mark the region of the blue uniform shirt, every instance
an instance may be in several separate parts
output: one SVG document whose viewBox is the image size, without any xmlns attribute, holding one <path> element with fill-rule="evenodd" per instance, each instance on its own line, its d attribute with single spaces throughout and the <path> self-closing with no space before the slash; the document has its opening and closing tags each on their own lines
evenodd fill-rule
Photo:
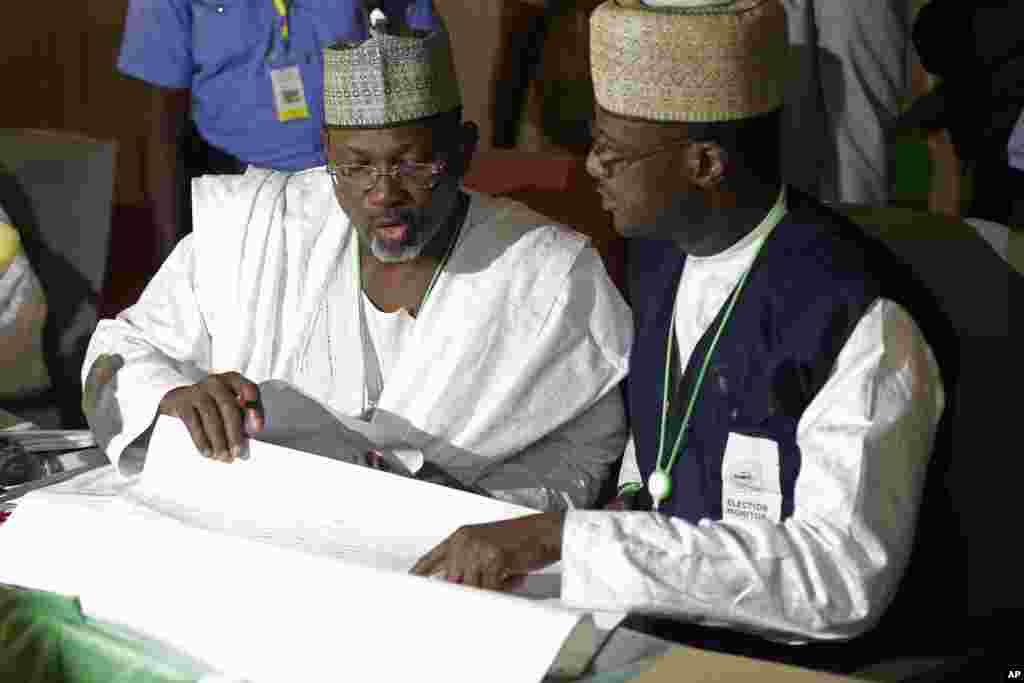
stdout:
<svg viewBox="0 0 1024 683">
<path fill-rule="evenodd" d="M 123 73 L 166 88 L 191 88 L 192 116 L 201 134 L 209 143 L 250 164 L 291 172 L 324 164 L 320 135 L 322 119 L 323 73 L 322 49 L 341 40 L 361 40 L 367 35 L 358 0 L 290 0 L 290 37 L 287 53 L 282 46 L 280 19 L 272 0 L 130 0 L 118 67 Z M 270 75 L 273 66 L 295 64 L 301 71 L 310 117 L 283 123 L 277 120 Z M 391 0 L 387 5 L 404 10 L 409 0 Z"/>
</svg>

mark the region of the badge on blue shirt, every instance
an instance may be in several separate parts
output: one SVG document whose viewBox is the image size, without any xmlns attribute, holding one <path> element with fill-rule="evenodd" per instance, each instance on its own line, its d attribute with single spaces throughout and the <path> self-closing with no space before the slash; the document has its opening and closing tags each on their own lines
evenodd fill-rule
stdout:
<svg viewBox="0 0 1024 683">
<path fill-rule="evenodd" d="M 275 0 L 274 4 L 281 18 L 280 31 L 275 31 L 268 58 L 271 68 L 270 73 L 274 104 L 278 120 L 284 122 L 311 118 L 300 69 L 293 60 L 289 60 L 289 17 L 290 3 L 283 0 Z"/>
<path fill-rule="evenodd" d="M 270 73 L 275 106 L 279 122 L 285 122 L 310 118 L 310 113 L 305 94 L 301 73 L 297 65 L 273 68 Z"/>
</svg>

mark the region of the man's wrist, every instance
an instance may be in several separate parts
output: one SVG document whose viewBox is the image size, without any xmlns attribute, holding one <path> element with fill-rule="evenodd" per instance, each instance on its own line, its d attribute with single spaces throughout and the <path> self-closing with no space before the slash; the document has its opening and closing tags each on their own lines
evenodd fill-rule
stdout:
<svg viewBox="0 0 1024 683">
<path fill-rule="evenodd" d="M 546 529 L 542 545 L 546 561 L 556 562 L 561 560 L 565 522 L 567 517 L 567 511 L 553 511 L 538 515 Z"/>
</svg>

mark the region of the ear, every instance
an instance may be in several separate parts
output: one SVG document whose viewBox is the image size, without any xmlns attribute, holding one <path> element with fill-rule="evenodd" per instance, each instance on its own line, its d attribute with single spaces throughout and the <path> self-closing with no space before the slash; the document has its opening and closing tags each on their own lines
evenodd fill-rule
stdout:
<svg viewBox="0 0 1024 683">
<path fill-rule="evenodd" d="M 719 187 L 726 180 L 729 159 L 727 150 L 715 142 L 695 142 L 687 147 L 686 154 L 686 173 L 689 181 L 702 189 L 707 190 Z"/>
<path fill-rule="evenodd" d="M 471 162 L 475 154 L 479 140 L 479 129 L 475 122 L 467 121 L 461 124 L 459 138 L 458 149 L 456 156 L 453 160 L 453 173 L 460 178 L 464 176 L 468 171 Z"/>
</svg>

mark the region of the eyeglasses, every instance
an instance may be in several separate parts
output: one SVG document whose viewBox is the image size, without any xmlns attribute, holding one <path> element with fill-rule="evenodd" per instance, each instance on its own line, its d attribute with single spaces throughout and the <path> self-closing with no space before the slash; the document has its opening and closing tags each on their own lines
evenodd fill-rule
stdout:
<svg viewBox="0 0 1024 683">
<path fill-rule="evenodd" d="M 589 155 L 589 159 L 593 159 L 597 164 L 602 176 L 607 179 L 619 174 L 628 168 L 640 162 L 671 150 L 690 144 L 694 140 L 686 139 L 680 139 L 659 147 L 631 156 L 622 155 L 611 146 L 608 141 L 600 137 L 595 137 Z M 606 157 L 610 154 L 611 158 Z"/>
<path fill-rule="evenodd" d="M 447 170 L 447 164 L 443 161 L 428 163 L 420 163 L 408 161 L 402 161 L 384 171 L 373 165 L 355 164 L 327 164 L 327 172 L 335 183 L 340 181 L 351 185 L 365 192 L 372 190 L 383 175 L 397 180 L 407 187 L 422 189 L 434 189 L 440 181 L 440 176 Z"/>
</svg>

